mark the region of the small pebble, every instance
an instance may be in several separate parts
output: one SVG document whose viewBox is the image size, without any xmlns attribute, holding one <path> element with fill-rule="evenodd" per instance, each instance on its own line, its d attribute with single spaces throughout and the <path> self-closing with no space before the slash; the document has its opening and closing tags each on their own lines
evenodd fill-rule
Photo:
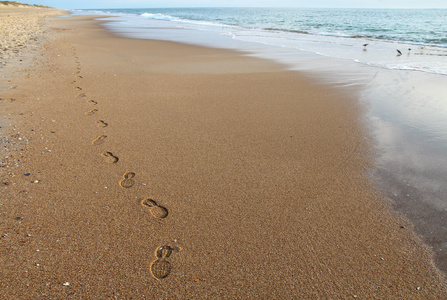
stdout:
<svg viewBox="0 0 447 300">
<path fill-rule="evenodd" d="M 64 284 L 63 282 L 63 286 L 69 286 L 71 284 L 69 282 L 65 282 Z"/>
</svg>

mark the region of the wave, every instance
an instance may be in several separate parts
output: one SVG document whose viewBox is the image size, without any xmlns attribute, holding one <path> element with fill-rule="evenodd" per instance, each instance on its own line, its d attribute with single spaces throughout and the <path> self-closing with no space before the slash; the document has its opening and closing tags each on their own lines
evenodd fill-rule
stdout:
<svg viewBox="0 0 447 300">
<path fill-rule="evenodd" d="M 148 12 L 140 14 L 141 18 L 142 17 L 150 19 L 166 21 L 170 21 L 182 23 L 186 23 L 198 25 L 213 26 L 230 26 L 225 24 L 201 20 L 189 19 L 182 18 L 164 14 L 160 13 L 146 13 Z"/>
<path fill-rule="evenodd" d="M 173 16 L 167 15 L 160 13 L 144 13 L 140 15 L 142 17 L 159 20 L 172 21 L 180 21 L 182 20 L 178 18 Z"/>
<path fill-rule="evenodd" d="M 211 26 L 215 27 L 217 26 L 236 27 L 247 30 L 260 30 L 302 34 L 320 36 L 327 36 L 360 39 L 369 39 L 396 42 L 402 42 L 417 45 L 432 46 L 444 48 L 447 47 L 447 38 L 422 38 L 416 39 L 413 37 L 394 36 L 391 34 L 383 34 L 386 32 L 392 32 L 392 30 L 384 29 L 365 29 L 365 33 L 336 32 L 307 30 L 296 28 L 265 27 L 261 26 L 248 27 L 243 24 L 229 24 L 222 19 L 207 20 L 193 19 L 189 17 L 185 17 L 185 18 L 173 16 L 168 14 L 144 12 L 138 16 L 150 19 L 183 23 L 205 26 Z"/>
</svg>

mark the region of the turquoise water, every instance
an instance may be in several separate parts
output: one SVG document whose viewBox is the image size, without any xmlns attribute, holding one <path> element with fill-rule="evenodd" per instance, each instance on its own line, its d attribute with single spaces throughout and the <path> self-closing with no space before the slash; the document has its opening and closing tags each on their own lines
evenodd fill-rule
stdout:
<svg viewBox="0 0 447 300">
<path fill-rule="evenodd" d="M 166 9 L 131 9 L 97 10 L 93 12 L 119 16 L 121 29 L 127 28 L 140 29 L 161 24 L 168 27 L 195 30 L 189 37 L 197 39 L 206 32 L 222 36 L 227 36 L 236 41 L 251 42 L 289 49 L 306 51 L 329 57 L 350 60 L 360 64 L 390 69 L 412 70 L 447 75 L 447 10 L 443 9 L 387 9 L 336 9 L 260 8 L 170 8 Z M 182 42 L 195 42 L 183 36 Z M 397 49 L 404 54 L 396 59 Z M 211 40 L 209 35 L 200 42 Z M 222 41 L 217 47 L 226 47 Z M 367 48 L 363 48 L 362 44 L 369 44 Z M 164 37 L 154 35 L 158 40 Z M 168 32 L 166 39 L 173 35 Z"/>
<path fill-rule="evenodd" d="M 103 26 L 122 36 L 134 38 L 166 40 L 241 51 L 245 55 L 275 60 L 291 70 L 297 70 L 318 81 L 331 84 L 344 89 L 348 88 L 368 108 L 364 118 L 377 144 L 376 179 L 384 194 L 394 200 L 394 206 L 413 221 L 415 229 L 434 250 L 437 256 L 438 266 L 447 273 L 447 75 L 447 10 L 428 9 L 424 10 L 337 9 L 223 8 L 172 8 L 168 9 L 136 9 L 75 11 L 74 14 L 97 14 L 114 15 Z"/>
<path fill-rule="evenodd" d="M 435 45 L 441 47 L 447 47 L 447 9 L 396 9 L 392 10 L 376 9 L 320 9 L 298 8 L 168 8 L 166 9 L 140 9 L 100 10 L 104 12 L 109 12 L 113 14 L 120 13 L 162 20 L 213 25 L 228 25 L 259 30 L 269 30 L 302 33 L 316 35 L 325 35 L 358 38 L 367 38 L 406 42 L 421 45 Z"/>
</svg>

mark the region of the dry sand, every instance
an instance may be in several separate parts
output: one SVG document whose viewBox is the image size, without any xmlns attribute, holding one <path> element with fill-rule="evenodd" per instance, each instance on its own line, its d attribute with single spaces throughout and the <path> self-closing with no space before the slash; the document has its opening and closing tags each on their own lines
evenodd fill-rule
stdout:
<svg viewBox="0 0 447 300">
<path fill-rule="evenodd" d="M 1 170 L 0 230 L 1 299 L 394 299 L 445 299 L 447 294 L 444 278 L 434 265 L 432 254 L 414 234 L 410 223 L 389 212 L 389 202 L 379 196 L 368 176 L 371 167 L 368 135 L 362 124 L 361 110 L 355 98 L 330 87 L 318 85 L 299 74 L 283 70 L 281 66 L 234 52 L 165 42 L 119 38 L 108 33 L 89 17 L 50 18 L 50 37 L 32 67 L 18 69 L 20 77 L 13 79 L 14 90 L 2 89 L 2 98 L 16 100 L 3 105 L 14 125 L 4 131 L 10 142 Z"/>
<path fill-rule="evenodd" d="M 2 65 L 5 65 L 5 61 L 10 60 L 11 58 L 16 56 L 24 50 L 33 45 L 43 33 L 45 29 L 44 18 L 50 15 L 61 14 L 60 10 L 39 8 L 27 8 L 4 5 L 0 5 L 0 34 L 1 38 L 0 43 L 0 60 Z"/>
</svg>

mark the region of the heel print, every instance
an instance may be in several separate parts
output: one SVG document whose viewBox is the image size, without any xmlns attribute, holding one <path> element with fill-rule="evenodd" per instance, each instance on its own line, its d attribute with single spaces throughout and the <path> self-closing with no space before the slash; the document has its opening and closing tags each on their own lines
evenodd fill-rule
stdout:
<svg viewBox="0 0 447 300">
<path fill-rule="evenodd" d="M 166 218 L 168 215 L 168 210 L 164 207 L 157 204 L 154 200 L 150 199 L 142 199 L 140 203 L 143 207 L 147 207 L 150 209 L 150 213 L 151 213 L 153 217 L 161 219 Z"/>
<path fill-rule="evenodd" d="M 169 246 L 165 245 L 166 246 L 159 247 L 156 252 L 156 257 L 158 258 L 154 261 L 153 261 L 150 267 L 150 270 L 152 274 L 156 279 L 160 280 L 166 278 L 171 272 L 172 268 L 171 264 L 167 261 L 167 257 L 168 259 L 172 253 L 174 249 Z"/>
<path fill-rule="evenodd" d="M 128 188 L 132 187 L 135 183 L 135 181 L 131 178 L 135 177 L 135 173 L 131 172 L 126 172 L 123 176 L 124 179 L 121 180 L 119 184 L 120 184 L 120 186 L 124 188 Z"/>
</svg>

